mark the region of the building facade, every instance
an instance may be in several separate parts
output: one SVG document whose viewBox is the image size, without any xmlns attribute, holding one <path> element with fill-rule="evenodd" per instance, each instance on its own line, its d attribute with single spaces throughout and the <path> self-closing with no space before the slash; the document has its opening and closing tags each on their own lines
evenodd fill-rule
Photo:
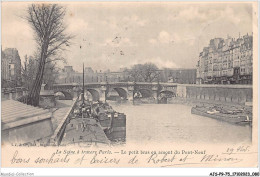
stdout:
<svg viewBox="0 0 260 177">
<path fill-rule="evenodd" d="M 197 84 L 252 84 L 253 58 L 253 36 L 248 34 L 244 36 L 237 39 L 231 38 L 229 37 L 226 39 L 219 38 L 211 39 L 209 45 L 203 49 L 203 51 L 199 55 L 199 60 L 197 64 L 197 78 L 196 80 Z"/>
<path fill-rule="evenodd" d="M 91 67 L 85 67 L 84 72 L 85 73 L 84 78 L 85 83 L 107 82 L 118 82 L 127 81 L 128 76 L 128 72 L 124 71 L 114 72 L 108 71 L 110 70 L 104 71 L 101 70 L 97 71 L 98 70 L 94 71 Z M 59 73 L 59 77 L 58 78 L 57 83 L 82 83 L 83 81 L 83 76 L 82 72 L 78 72 L 74 71 L 72 66 L 65 66 L 63 70 Z"/>
<path fill-rule="evenodd" d="M 21 85 L 21 60 L 17 49 L 13 48 L 8 48 L 3 51 L 0 52 L 2 52 L 1 57 L 1 73 L 2 87 L 6 88 L 11 87 L 16 87 Z"/>
<path fill-rule="evenodd" d="M 160 81 L 165 82 L 177 83 L 182 84 L 195 84 L 196 82 L 196 69 L 176 69 L 166 68 L 162 70 L 160 70 Z"/>
<path fill-rule="evenodd" d="M 112 72 L 109 70 L 105 71 L 99 70 L 101 71 L 96 71 L 94 72 L 91 67 L 86 67 L 84 71 L 85 71 L 84 79 L 85 83 L 106 82 L 132 82 L 135 80 L 131 77 L 130 70 L 126 68 L 122 68 L 117 72 Z M 181 69 L 163 68 L 165 69 L 157 70 L 158 74 L 159 72 L 159 81 L 162 82 L 167 82 L 185 84 L 195 84 L 196 82 L 196 69 Z M 65 66 L 63 70 L 59 74 L 59 78 L 56 83 L 82 83 L 83 81 L 83 75 L 81 72 L 77 72 L 73 70 L 72 66 Z M 158 81 L 158 79 L 154 79 L 153 83 Z"/>
</svg>

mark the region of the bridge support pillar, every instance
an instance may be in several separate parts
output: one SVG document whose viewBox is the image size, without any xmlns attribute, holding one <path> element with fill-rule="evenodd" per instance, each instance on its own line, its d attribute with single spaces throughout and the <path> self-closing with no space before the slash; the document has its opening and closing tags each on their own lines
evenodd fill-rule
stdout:
<svg viewBox="0 0 260 177">
<path fill-rule="evenodd" d="M 134 83 L 129 83 L 127 90 L 128 92 L 127 93 L 127 97 L 130 102 L 134 103 Z"/>
<path fill-rule="evenodd" d="M 128 91 L 127 96 L 128 100 L 132 102 L 134 98 L 134 97 L 133 93 L 134 95 L 133 90 L 130 91 Z"/>
<path fill-rule="evenodd" d="M 76 100 L 78 96 L 78 92 L 74 91 L 72 94 L 73 98 L 73 100 Z"/>
<path fill-rule="evenodd" d="M 13 93 L 11 91 L 9 94 L 9 99 L 12 100 L 13 100 Z"/>
<path fill-rule="evenodd" d="M 104 102 L 106 101 L 106 96 L 105 91 L 101 91 L 100 94 L 99 101 Z"/>
<path fill-rule="evenodd" d="M 99 101 L 106 102 L 106 88 L 107 90 L 106 86 L 103 85 L 103 87 L 102 85 L 99 93 Z"/>
<path fill-rule="evenodd" d="M 155 100 L 155 102 L 157 105 L 159 101 L 158 100 L 158 95 L 157 91 L 153 91 L 153 96 Z"/>
</svg>

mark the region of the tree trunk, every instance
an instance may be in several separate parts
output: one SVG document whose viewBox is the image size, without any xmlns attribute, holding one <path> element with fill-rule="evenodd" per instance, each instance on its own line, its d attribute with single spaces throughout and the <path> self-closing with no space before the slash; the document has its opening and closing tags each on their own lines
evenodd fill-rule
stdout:
<svg viewBox="0 0 260 177">
<path fill-rule="evenodd" d="M 47 49 L 46 48 L 47 45 L 44 44 L 42 48 L 41 56 L 37 72 L 35 81 L 34 82 L 33 86 L 29 93 L 28 97 L 27 104 L 34 106 L 38 106 L 39 105 L 39 101 L 40 93 L 43 77 L 45 65 Z"/>
</svg>

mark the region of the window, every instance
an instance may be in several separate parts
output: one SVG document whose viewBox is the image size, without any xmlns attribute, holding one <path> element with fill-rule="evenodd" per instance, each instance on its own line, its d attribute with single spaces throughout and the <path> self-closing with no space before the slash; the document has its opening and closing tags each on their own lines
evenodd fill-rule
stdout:
<svg viewBox="0 0 260 177">
<path fill-rule="evenodd" d="M 14 68 L 14 64 L 9 64 L 9 72 L 10 76 L 14 76 L 15 74 Z"/>
</svg>

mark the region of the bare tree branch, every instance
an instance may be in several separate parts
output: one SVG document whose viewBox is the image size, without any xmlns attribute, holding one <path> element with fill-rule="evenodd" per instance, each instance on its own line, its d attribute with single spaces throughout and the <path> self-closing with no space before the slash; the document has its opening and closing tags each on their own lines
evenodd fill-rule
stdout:
<svg viewBox="0 0 260 177">
<path fill-rule="evenodd" d="M 49 80 L 51 74 L 55 69 L 55 61 L 62 60 L 64 59 L 58 57 L 54 58 L 53 57 L 59 54 L 60 51 L 64 50 L 64 47 L 67 47 L 69 43 L 73 36 L 65 34 L 66 27 L 64 26 L 63 21 L 64 17 L 66 13 L 66 9 L 62 6 L 55 4 L 33 4 L 27 9 L 28 15 L 26 18 L 28 22 L 32 27 L 35 33 L 35 39 L 38 46 L 38 53 L 36 58 L 38 61 L 37 67 L 38 66 L 36 77 L 32 88 L 29 93 L 28 102 L 26 103 L 36 106 L 39 104 L 39 97 L 41 85 L 44 80 Z M 51 70 L 48 75 L 48 71 L 44 77 L 44 69 Z M 48 65 L 52 67 L 44 67 Z"/>
</svg>

